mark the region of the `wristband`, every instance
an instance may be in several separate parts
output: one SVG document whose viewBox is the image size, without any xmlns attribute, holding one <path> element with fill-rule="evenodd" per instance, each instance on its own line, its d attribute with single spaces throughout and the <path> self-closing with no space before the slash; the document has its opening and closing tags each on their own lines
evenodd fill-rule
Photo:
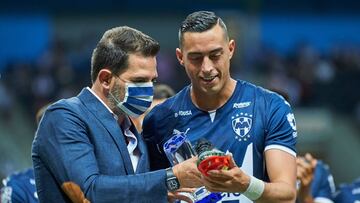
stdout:
<svg viewBox="0 0 360 203">
<path fill-rule="evenodd" d="M 252 201 L 259 199 L 264 191 L 265 187 L 265 183 L 261 180 L 260 180 L 253 176 L 250 176 L 250 182 L 248 187 L 244 193 L 241 193 L 245 196 L 251 200 L 254 200 Z"/>
</svg>

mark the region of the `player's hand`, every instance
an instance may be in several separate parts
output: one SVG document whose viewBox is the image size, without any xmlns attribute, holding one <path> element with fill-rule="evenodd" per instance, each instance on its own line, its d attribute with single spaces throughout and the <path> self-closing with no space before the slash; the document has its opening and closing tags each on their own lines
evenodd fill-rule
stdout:
<svg viewBox="0 0 360 203">
<path fill-rule="evenodd" d="M 193 194 L 190 194 L 196 191 L 196 189 L 194 188 L 182 188 L 173 192 L 168 192 L 168 202 L 170 202 L 171 203 L 176 201 L 177 200 L 181 200 L 189 203 L 193 203 L 193 200 L 189 197 Z"/>
<path fill-rule="evenodd" d="M 314 158 L 308 153 L 303 157 L 297 157 L 297 178 L 300 182 L 300 184 L 297 192 L 298 200 L 301 202 L 313 202 L 313 198 L 312 196 L 310 187 L 312 182 L 314 178 L 314 173 L 317 162 L 318 161 Z"/>
<path fill-rule="evenodd" d="M 193 157 L 191 158 L 186 160 L 174 166 L 173 169 L 174 174 L 178 179 L 180 183 L 181 188 L 196 188 L 202 186 L 201 178 L 201 174 L 199 170 L 197 168 L 197 162 L 198 158 L 197 157 Z"/>
<path fill-rule="evenodd" d="M 316 165 L 317 162 L 315 158 L 314 158 L 308 153 L 303 157 L 298 157 L 297 160 L 297 179 L 301 181 L 300 189 L 301 188 L 305 188 L 310 187 L 311 184 L 314 177 L 314 172 Z"/>
<path fill-rule="evenodd" d="M 214 170 L 208 171 L 208 176 L 202 176 L 202 182 L 205 186 L 208 191 L 215 192 L 229 192 L 233 193 L 244 192 L 248 188 L 250 181 L 250 177 L 243 172 L 236 164 L 232 157 L 231 156 L 230 162 L 230 166 L 228 170 Z"/>
</svg>

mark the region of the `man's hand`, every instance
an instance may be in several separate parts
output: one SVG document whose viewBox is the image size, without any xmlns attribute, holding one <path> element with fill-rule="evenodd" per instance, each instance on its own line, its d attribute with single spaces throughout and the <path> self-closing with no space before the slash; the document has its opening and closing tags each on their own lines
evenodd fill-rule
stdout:
<svg viewBox="0 0 360 203">
<path fill-rule="evenodd" d="M 298 199 L 302 202 L 313 202 L 313 199 L 311 193 L 310 187 L 314 177 L 314 173 L 317 162 L 318 161 L 314 158 L 308 153 L 303 157 L 298 157 L 297 160 L 297 178 L 300 182 L 300 186 L 298 189 Z"/>
<path fill-rule="evenodd" d="M 206 189 L 212 192 L 230 192 L 234 193 L 239 192 L 244 192 L 248 188 L 250 181 L 250 177 L 243 172 L 240 168 L 236 166 L 235 161 L 234 161 L 232 156 L 230 156 L 230 166 L 228 170 L 214 170 L 208 171 L 208 176 L 202 176 L 202 183 L 205 185 Z"/>
<path fill-rule="evenodd" d="M 171 203 L 176 201 L 177 200 L 181 200 L 189 203 L 193 203 L 193 201 L 189 196 L 193 195 L 191 193 L 195 192 L 197 190 L 194 188 L 183 188 L 178 190 L 177 190 L 173 192 L 168 192 L 168 202 Z"/>
<path fill-rule="evenodd" d="M 201 179 L 201 173 L 198 171 L 197 166 L 197 162 L 198 158 L 197 157 L 193 157 L 191 158 L 186 160 L 178 164 L 173 167 L 173 172 L 174 174 L 178 179 L 180 183 L 180 187 L 183 188 L 197 188 L 201 186 L 202 186 Z"/>
</svg>

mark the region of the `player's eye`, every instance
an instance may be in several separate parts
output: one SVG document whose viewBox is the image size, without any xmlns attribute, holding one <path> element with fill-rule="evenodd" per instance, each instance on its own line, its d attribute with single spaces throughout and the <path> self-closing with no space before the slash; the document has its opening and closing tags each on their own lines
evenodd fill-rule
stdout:
<svg viewBox="0 0 360 203">
<path fill-rule="evenodd" d="M 188 59 L 194 61 L 198 61 L 202 60 L 203 56 L 201 55 L 191 55 L 187 58 L 190 58 Z"/>
</svg>

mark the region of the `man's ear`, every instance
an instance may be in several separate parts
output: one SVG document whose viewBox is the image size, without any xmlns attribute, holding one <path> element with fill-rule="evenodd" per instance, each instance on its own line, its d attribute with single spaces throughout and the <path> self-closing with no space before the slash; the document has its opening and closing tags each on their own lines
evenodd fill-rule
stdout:
<svg viewBox="0 0 360 203">
<path fill-rule="evenodd" d="M 230 40 L 229 43 L 229 53 L 230 51 L 229 55 L 229 59 L 231 59 L 234 53 L 236 45 L 234 40 Z"/>
<path fill-rule="evenodd" d="M 180 48 L 176 48 L 176 56 L 179 62 L 183 67 L 184 65 L 183 58 L 183 54 Z"/>
<path fill-rule="evenodd" d="M 108 90 L 110 89 L 111 79 L 112 81 L 113 76 L 110 70 L 106 69 L 101 69 L 98 74 L 98 79 L 102 87 Z"/>
</svg>

